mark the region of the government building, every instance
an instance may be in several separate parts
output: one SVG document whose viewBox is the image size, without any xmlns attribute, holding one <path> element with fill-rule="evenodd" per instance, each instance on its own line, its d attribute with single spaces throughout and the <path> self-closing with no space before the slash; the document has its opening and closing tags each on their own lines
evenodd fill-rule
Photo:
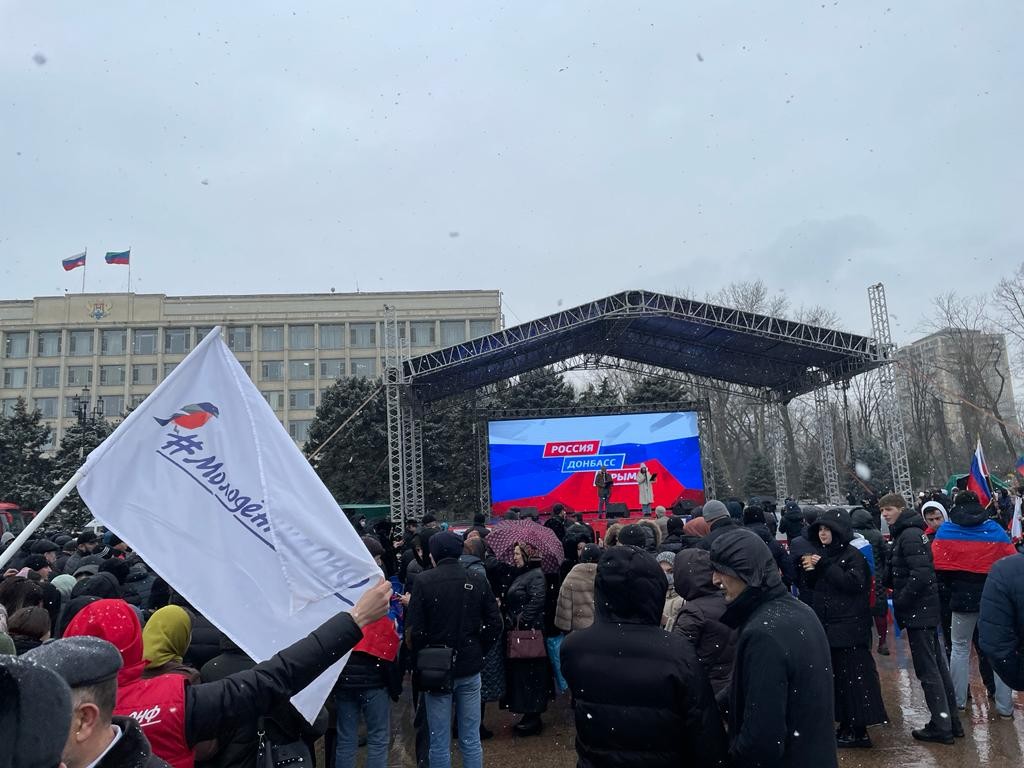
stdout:
<svg viewBox="0 0 1024 768">
<path fill-rule="evenodd" d="M 331 294 L 279 294 L 224 296 L 173 296 L 123 293 L 79 294 L 0 302 L 0 411 L 9 416 L 20 396 L 53 428 L 51 450 L 61 439 L 64 429 L 82 414 L 100 415 L 116 423 L 127 410 L 137 406 L 214 326 L 221 326 L 224 338 L 296 443 L 303 444 L 324 390 L 342 376 L 378 377 L 382 370 L 385 305 L 396 307 L 400 334 L 414 356 L 501 329 L 500 291 L 471 291 Z"/>
</svg>

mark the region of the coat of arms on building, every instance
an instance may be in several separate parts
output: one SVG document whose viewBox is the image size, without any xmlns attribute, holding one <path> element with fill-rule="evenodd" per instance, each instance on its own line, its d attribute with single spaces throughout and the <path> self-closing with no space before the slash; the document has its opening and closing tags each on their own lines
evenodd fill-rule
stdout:
<svg viewBox="0 0 1024 768">
<path fill-rule="evenodd" d="M 101 320 L 108 315 L 111 309 L 111 304 L 104 302 L 96 302 L 89 305 L 87 315 L 97 321 Z"/>
</svg>

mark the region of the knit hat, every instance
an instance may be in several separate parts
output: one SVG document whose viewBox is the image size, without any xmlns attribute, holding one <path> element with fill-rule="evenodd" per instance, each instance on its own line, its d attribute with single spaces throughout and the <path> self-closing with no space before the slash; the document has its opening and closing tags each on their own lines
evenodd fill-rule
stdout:
<svg viewBox="0 0 1024 768">
<path fill-rule="evenodd" d="M 922 507 L 922 515 L 930 509 L 935 509 L 941 512 L 944 521 L 948 521 L 949 519 L 947 511 L 941 503 L 937 501 L 927 501 Z"/>
<path fill-rule="evenodd" d="M 54 672 L 30 660 L 14 656 L 0 655 L 0 720 L 0 768 L 54 768 L 61 764 L 61 754 L 71 726 L 71 695 L 67 684 Z"/>
<path fill-rule="evenodd" d="M 668 563 L 673 566 L 676 553 L 666 551 L 659 553 L 656 557 L 656 559 L 659 564 L 664 562 Z"/>
<path fill-rule="evenodd" d="M 667 529 L 669 535 L 681 535 L 686 521 L 681 518 L 672 516 L 667 519 Z"/>
<path fill-rule="evenodd" d="M 5 531 L 0 537 L 0 546 L 5 545 L 12 541 L 16 538 L 14 534 L 9 531 Z"/>
<path fill-rule="evenodd" d="M 703 506 L 703 517 L 709 525 L 720 519 L 729 517 L 729 511 L 725 504 L 716 499 L 710 499 Z"/>
<path fill-rule="evenodd" d="M 647 536 L 641 527 L 635 523 L 624 527 L 620 532 L 618 538 L 618 544 L 625 546 L 633 546 L 645 548 L 647 544 Z"/>
<path fill-rule="evenodd" d="M 429 548 L 430 554 L 437 563 L 446 558 L 457 558 L 462 554 L 463 548 L 463 541 L 461 537 L 454 533 L 447 531 L 443 531 L 431 537 L 429 541 Z"/>
</svg>

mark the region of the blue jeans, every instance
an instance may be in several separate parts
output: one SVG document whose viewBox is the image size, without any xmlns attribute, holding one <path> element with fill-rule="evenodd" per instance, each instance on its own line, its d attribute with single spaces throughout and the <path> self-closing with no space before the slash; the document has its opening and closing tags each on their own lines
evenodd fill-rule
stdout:
<svg viewBox="0 0 1024 768">
<path fill-rule="evenodd" d="M 430 730 L 430 768 L 451 768 L 451 721 L 452 701 L 454 697 L 459 736 L 459 747 L 462 757 L 462 768 L 483 768 L 483 753 L 480 737 L 481 714 L 480 709 L 481 679 L 480 674 L 455 679 L 452 694 L 425 693 L 427 722 Z"/>
<path fill-rule="evenodd" d="M 360 715 L 364 715 L 367 727 L 367 739 L 366 768 L 387 768 L 390 736 L 390 702 L 387 690 L 382 687 L 362 690 L 340 690 L 337 695 L 337 731 L 336 768 L 355 768 L 358 743 L 358 727 Z"/>
<path fill-rule="evenodd" d="M 956 703 L 959 709 L 965 708 L 969 683 L 970 661 L 970 651 L 973 635 L 979 619 L 980 613 L 968 613 L 952 612 L 952 645 L 950 661 L 950 672 L 956 696 Z M 1013 692 L 1002 680 L 999 676 L 995 674 L 995 698 L 997 711 L 1002 715 L 1006 716 L 1013 713 Z"/>
</svg>

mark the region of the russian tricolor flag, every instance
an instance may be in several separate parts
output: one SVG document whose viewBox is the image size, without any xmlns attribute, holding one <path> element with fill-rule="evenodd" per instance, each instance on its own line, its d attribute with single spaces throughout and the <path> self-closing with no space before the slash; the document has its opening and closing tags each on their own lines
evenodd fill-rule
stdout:
<svg viewBox="0 0 1024 768">
<path fill-rule="evenodd" d="M 76 268 L 85 266 L 86 262 L 86 252 L 81 253 L 68 258 L 62 259 L 62 266 L 65 271 L 70 271 Z"/>
<path fill-rule="evenodd" d="M 981 443 L 979 439 L 972 461 L 969 475 L 967 481 L 967 490 L 973 491 L 978 497 L 980 503 L 983 508 L 988 507 L 992 497 L 988 479 L 989 474 Z"/>
<path fill-rule="evenodd" d="M 1024 456 L 1019 456 L 1015 464 L 1016 470 L 1019 474 L 1024 475 Z"/>
<path fill-rule="evenodd" d="M 107 264 L 129 265 L 130 249 L 122 252 L 107 252 L 105 256 L 105 260 Z"/>
</svg>

